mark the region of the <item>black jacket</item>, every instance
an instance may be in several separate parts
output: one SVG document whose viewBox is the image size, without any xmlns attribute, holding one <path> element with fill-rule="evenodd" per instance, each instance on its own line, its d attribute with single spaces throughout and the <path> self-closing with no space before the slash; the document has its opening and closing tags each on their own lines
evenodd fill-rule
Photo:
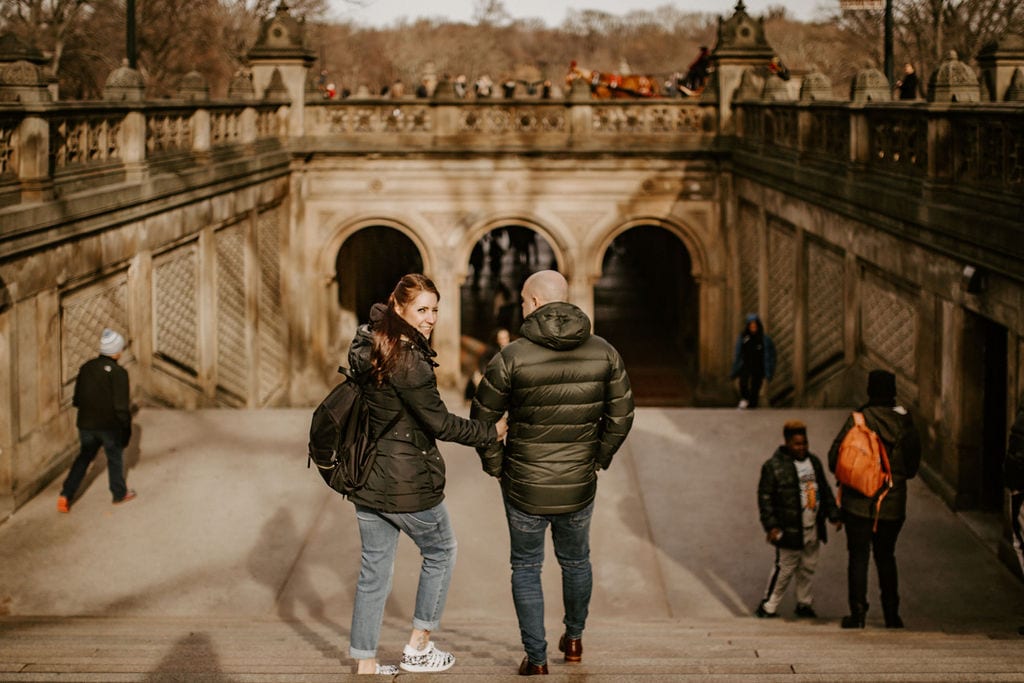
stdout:
<svg viewBox="0 0 1024 683">
<path fill-rule="evenodd" d="M 72 403 L 78 410 L 76 424 L 78 428 L 95 430 L 130 431 L 131 424 L 129 376 L 127 371 L 119 365 L 115 359 L 103 354 L 81 365 L 76 379 Z"/>
<path fill-rule="evenodd" d="M 436 355 L 422 335 L 410 326 L 408 330 L 408 341 L 403 340 L 397 370 L 382 387 L 370 381 L 364 394 L 369 407 L 372 433 L 376 435 L 401 411 L 401 416 L 395 426 L 379 439 L 377 454 L 365 487 L 348 496 L 352 502 L 381 512 L 396 513 L 418 512 L 436 506 L 444 499 L 445 464 L 434 440 L 451 441 L 478 448 L 496 442 L 497 433 L 494 424 L 469 420 L 449 413 L 438 392 L 432 359 Z M 349 352 L 350 369 L 359 376 L 369 372 L 372 346 L 372 326 L 384 313 L 384 305 L 376 304 L 371 311 L 371 324 L 359 327 Z"/>
<path fill-rule="evenodd" d="M 878 433 L 886 449 L 893 476 L 893 486 L 884 498 L 878 515 L 879 519 L 900 520 L 906 517 L 907 488 L 906 481 L 916 476 L 920 464 L 921 448 L 919 436 L 911 416 L 903 406 L 875 405 L 869 404 L 860 409 L 868 427 Z M 843 512 L 870 519 L 875 516 L 875 505 L 872 499 L 849 487 L 841 489 L 840 502 Z M 835 439 L 829 452 L 829 468 L 834 474 L 840 445 L 847 432 L 853 425 L 852 414 L 847 420 Z"/>
<path fill-rule="evenodd" d="M 1024 490 L 1024 397 L 1022 397 L 1015 420 L 1011 428 L 1004 464 L 1004 487 L 1015 491 Z"/>
<path fill-rule="evenodd" d="M 758 489 L 758 504 L 761 524 L 766 532 L 774 528 L 782 529 L 783 537 L 774 544 L 784 548 L 798 550 L 803 548 L 803 511 L 801 499 L 801 488 L 793 457 L 783 445 L 762 465 Z M 815 475 L 819 501 L 816 519 L 817 534 L 820 541 L 827 542 L 827 529 L 826 520 L 838 521 L 840 516 L 821 461 L 814 454 L 808 453 Z"/>
<path fill-rule="evenodd" d="M 633 395 L 622 359 L 610 344 L 592 333 L 589 318 L 577 307 L 564 301 L 542 305 L 524 320 L 520 338 L 501 349 L 489 363 L 472 405 L 471 416 L 493 421 L 509 411 L 509 431 L 505 443 L 478 449 L 485 473 L 501 478 L 502 491 L 511 505 L 529 514 L 559 514 L 577 511 L 587 506 L 596 496 L 597 468 L 606 469 L 631 428 L 634 411 Z"/>
</svg>

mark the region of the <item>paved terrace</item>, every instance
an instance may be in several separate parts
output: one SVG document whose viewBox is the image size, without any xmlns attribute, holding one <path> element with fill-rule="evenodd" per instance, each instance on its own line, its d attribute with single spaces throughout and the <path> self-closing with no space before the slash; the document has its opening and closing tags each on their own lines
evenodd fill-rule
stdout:
<svg viewBox="0 0 1024 683">
<path fill-rule="evenodd" d="M 348 629 L 358 562 L 358 535 L 350 504 L 328 490 L 304 462 L 309 410 L 144 410 L 140 413 L 127 459 L 138 500 L 123 506 L 111 506 L 103 469 L 94 468 L 78 504 L 65 516 L 55 512 L 58 480 L 0 526 L 0 681 L 335 681 L 346 678 Z M 624 449 L 601 479 L 594 528 L 595 589 L 583 664 L 570 667 L 553 658 L 550 671 L 560 680 L 929 681 L 1024 680 L 1024 640 L 1015 635 L 1024 618 L 1024 587 L 963 522 L 920 482 L 912 482 L 910 514 L 899 548 L 905 632 L 882 629 L 873 576 L 868 629 L 846 633 L 837 625 L 845 610 L 845 545 L 841 535 L 825 548 L 816 586 L 817 622 L 794 620 L 792 594 L 782 606 L 783 619 L 764 621 L 752 617 L 773 557 L 758 525 L 755 492 L 760 464 L 779 442 L 783 420 L 796 416 L 808 421 L 812 450 L 823 456 L 844 415 L 843 411 L 773 410 L 752 411 L 642 408 Z M 459 559 L 443 625 L 434 638 L 459 657 L 449 675 L 461 680 L 509 680 L 522 656 L 509 588 L 508 545 L 497 483 L 482 474 L 472 449 L 444 443 L 449 472 L 448 501 L 460 542 Z M 411 614 L 417 568 L 415 548 L 403 538 L 379 652 L 384 663 L 398 660 Z M 560 634 L 559 579 L 551 553 L 545 572 L 549 642 Z M 402 673 L 403 681 L 426 677 Z"/>
</svg>

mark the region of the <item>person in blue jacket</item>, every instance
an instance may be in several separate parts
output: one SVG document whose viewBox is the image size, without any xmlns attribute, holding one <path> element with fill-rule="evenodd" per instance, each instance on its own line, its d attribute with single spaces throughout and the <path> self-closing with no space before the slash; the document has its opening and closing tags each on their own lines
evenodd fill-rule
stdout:
<svg viewBox="0 0 1024 683">
<path fill-rule="evenodd" d="M 758 315 L 751 313 L 746 316 L 743 330 L 739 333 L 735 346 L 732 369 L 730 378 L 738 380 L 741 397 L 738 408 L 757 408 L 759 395 L 763 382 L 773 378 L 776 362 L 776 354 L 774 342 L 764 331 L 764 326 Z"/>
</svg>

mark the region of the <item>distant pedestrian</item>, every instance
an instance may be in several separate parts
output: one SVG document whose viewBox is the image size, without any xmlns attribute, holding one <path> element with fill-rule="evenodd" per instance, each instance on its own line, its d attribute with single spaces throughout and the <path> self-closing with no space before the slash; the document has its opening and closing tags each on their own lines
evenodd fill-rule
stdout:
<svg viewBox="0 0 1024 683">
<path fill-rule="evenodd" d="M 884 445 L 891 468 L 893 482 L 877 511 L 877 529 L 874 528 L 877 498 L 870 498 L 851 487 L 840 487 L 839 495 L 842 518 L 846 530 L 848 554 L 848 597 L 850 614 L 842 619 L 842 628 L 864 628 L 867 609 L 868 563 L 873 551 L 877 573 L 886 628 L 903 628 L 903 622 L 899 613 L 898 577 L 895 550 L 897 539 L 906 517 L 907 481 L 917 475 L 921 454 L 919 436 L 909 411 L 896 403 L 896 378 L 892 373 L 882 370 L 874 370 L 869 373 L 867 386 L 868 402 L 860 408 L 868 428 L 876 432 Z M 846 421 L 833 443 L 829 453 L 829 469 L 835 473 L 840 445 L 854 423 L 852 415 Z"/>
<path fill-rule="evenodd" d="M 763 323 L 757 314 L 751 313 L 745 319 L 744 326 L 739 334 L 734 348 L 733 363 L 730 377 L 738 381 L 741 398 L 738 407 L 742 409 L 757 408 L 762 385 L 766 380 L 770 381 L 774 375 L 776 360 L 776 352 L 774 342 L 764 331 Z"/>
<path fill-rule="evenodd" d="M 898 90 L 900 100 L 915 100 L 918 96 L 918 78 L 912 64 L 908 62 L 904 67 L 904 74 L 902 78 L 895 83 Z"/>
<path fill-rule="evenodd" d="M 79 434 L 80 450 L 63 484 L 57 505 L 58 511 L 65 513 L 69 511 L 90 464 L 102 445 L 107 461 L 108 482 L 114 505 L 135 499 L 136 493 L 126 487 L 123 458 L 123 450 L 129 443 L 131 436 L 130 384 L 128 372 L 117 364 L 125 346 L 123 335 L 107 327 L 100 336 L 99 356 L 82 365 L 76 378 L 72 403 L 78 410 L 76 422 Z"/>
<path fill-rule="evenodd" d="M 768 65 L 768 70 L 771 75 L 778 76 L 781 80 L 786 81 L 790 80 L 791 75 L 789 69 L 781 60 L 778 56 L 772 56 Z"/>
<path fill-rule="evenodd" d="M 822 464 L 818 457 L 809 451 L 806 425 L 801 420 L 786 421 L 783 428 L 784 442 L 762 466 L 758 488 L 758 504 L 761 524 L 767 535 L 767 541 L 775 546 L 775 561 L 764 597 L 754 613 L 760 618 L 778 617 L 777 609 L 792 579 L 796 578 L 796 616 L 800 618 L 817 618 L 813 605 L 812 583 L 822 544 L 827 542 L 827 520 L 833 523 L 837 531 L 841 528 L 840 516 Z"/>
<path fill-rule="evenodd" d="M 1011 500 L 1010 509 L 1013 545 L 1023 572 L 1024 570 L 1024 396 L 1021 396 L 1015 420 L 1011 428 L 1004 464 L 1004 486 L 1011 492 Z M 1024 635 L 1024 625 L 1018 629 L 1018 635 Z"/>
</svg>

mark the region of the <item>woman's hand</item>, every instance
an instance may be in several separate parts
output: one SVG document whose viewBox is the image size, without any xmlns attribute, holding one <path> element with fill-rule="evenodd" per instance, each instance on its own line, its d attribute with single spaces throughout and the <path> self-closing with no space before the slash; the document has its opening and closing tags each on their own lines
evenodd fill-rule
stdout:
<svg viewBox="0 0 1024 683">
<path fill-rule="evenodd" d="M 507 416 L 503 416 L 495 425 L 497 432 L 497 441 L 500 442 L 504 441 L 506 435 L 508 430 Z"/>
</svg>

